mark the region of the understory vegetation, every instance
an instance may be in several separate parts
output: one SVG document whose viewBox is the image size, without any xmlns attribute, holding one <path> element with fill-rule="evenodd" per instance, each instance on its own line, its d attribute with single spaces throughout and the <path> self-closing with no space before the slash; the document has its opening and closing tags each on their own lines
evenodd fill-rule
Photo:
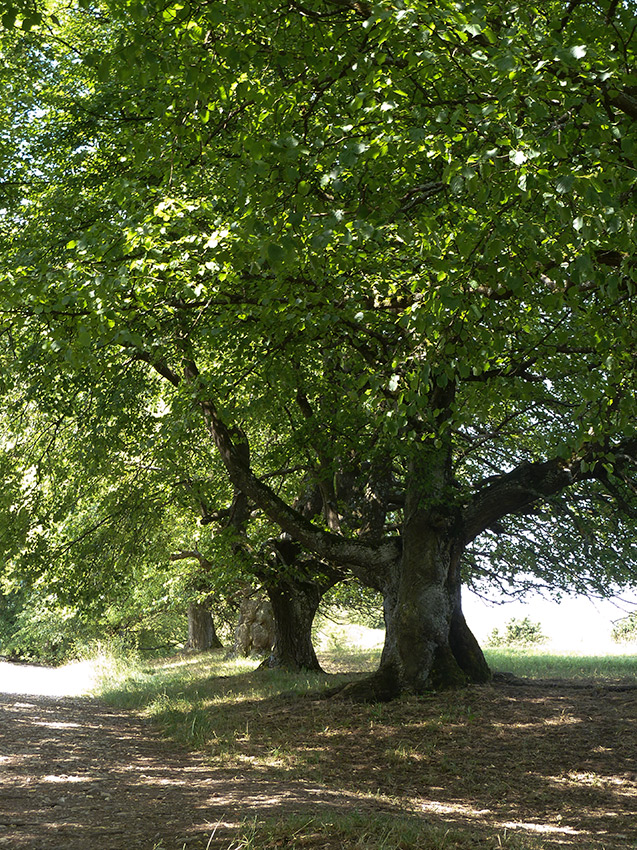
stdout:
<svg viewBox="0 0 637 850">
<path fill-rule="evenodd" d="M 626 643 L 637 644 L 637 611 L 632 613 L 618 621 L 615 626 L 612 633 L 612 637 L 614 641 L 621 644 Z"/>
<path fill-rule="evenodd" d="M 393 814 L 372 815 L 359 813 L 349 815 L 304 817 L 294 816 L 284 819 L 269 818 L 265 820 L 249 819 L 242 824 L 238 837 L 229 845 L 228 850 L 274 850 L 281 847 L 306 848 L 356 848 L 360 850 L 469 850 L 476 847 L 476 832 L 430 826 L 417 817 L 397 816 Z M 541 843 L 527 841 L 516 836 L 505 835 L 490 845 L 494 847 L 505 847 L 511 850 L 541 850 Z M 164 850 L 160 844 L 155 850 Z"/>
<path fill-rule="evenodd" d="M 488 639 L 488 645 L 492 647 L 505 646 L 530 646 L 539 645 L 546 642 L 547 638 L 542 631 L 541 624 L 531 621 L 527 616 L 521 619 L 512 618 L 505 625 L 504 633 L 500 633 L 498 628 L 493 629 Z"/>
</svg>

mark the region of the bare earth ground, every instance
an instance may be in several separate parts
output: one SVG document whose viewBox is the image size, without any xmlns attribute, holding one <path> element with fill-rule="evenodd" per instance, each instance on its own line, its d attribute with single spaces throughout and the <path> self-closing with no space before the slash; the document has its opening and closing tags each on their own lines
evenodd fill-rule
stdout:
<svg viewBox="0 0 637 850">
<path fill-rule="evenodd" d="M 35 850 L 150 850 L 158 845 L 166 850 L 228 848 L 235 827 L 247 818 L 298 812 L 309 816 L 334 812 L 403 813 L 439 826 L 467 829 L 476 840 L 461 847 L 506 847 L 508 834 L 526 835 L 547 848 L 591 848 L 612 850 L 637 847 L 637 689 L 624 685 L 518 680 L 375 706 L 357 706 L 337 701 L 280 697 L 236 706 L 237 728 L 262 725 L 237 740 L 235 753 L 219 767 L 213 753 L 192 754 L 161 738 L 156 728 L 135 716 L 86 697 L 38 696 L 0 693 L 0 847 Z M 303 847 L 337 848 L 322 837 L 320 844 L 304 843 Z"/>
</svg>

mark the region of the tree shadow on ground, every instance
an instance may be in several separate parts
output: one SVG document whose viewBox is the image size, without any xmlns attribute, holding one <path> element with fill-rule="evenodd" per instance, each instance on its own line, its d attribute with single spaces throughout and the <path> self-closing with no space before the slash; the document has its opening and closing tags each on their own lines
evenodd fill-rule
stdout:
<svg viewBox="0 0 637 850">
<path fill-rule="evenodd" d="M 637 735 L 636 690 L 614 690 L 606 685 L 517 681 L 399 700 L 393 703 L 362 706 L 344 702 L 281 697 L 235 705 L 231 729 L 211 744 L 208 751 L 222 762 L 287 781 L 308 782 L 423 816 L 433 823 L 466 826 L 483 833 L 483 838 L 506 833 L 541 837 L 542 846 L 626 847 L 637 841 L 637 828 L 632 813 L 637 806 L 637 781 L 634 745 Z M 215 727 L 215 706 L 210 707 L 209 722 Z"/>
<path fill-rule="evenodd" d="M 204 753 L 189 753 L 160 737 L 156 726 L 94 700 L 0 696 L 0 845 L 31 850 L 106 848 L 113 850 L 226 848 L 245 818 L 374 814 L 404 815 L 440 828 L 458 828 L 479 845 L 447 842 L 450 847 L 507 845 L 507 834 L 530 840 L 529 847 L 627 848 L 637 841 L 633 812 L 637 804 L 634 745 L 637 722 L 636 692 L 537 682 L 530 684 L 503 683 L 367 706 L 287 695 L 232 703 L 232 708 L 218 700 L 203 708 L 211 731 L 217 729 Z M 323 834 L 316 845 L 306 842 L 302 847 L 332 847 Z"/>
<path fill-rule="evenodd" d="M 215 768 L 202 756 L 185 751 L 162 738 L 153 725 L 88 698 L 60 698 L 0 695 L 0 845 L 31 850 L 78 850 L 96 846 L 108 850 L 137 850 L 141 848 L 228 848 L 231 836 L 248 816 L 274 815 L 286 811 L 342 811 L 360 808 L 358 796 L 299 782 L 281 783 L 277 777 L 257 771 Z M 399 810 L 389 804 L 383 810 Z"/>
</svg>

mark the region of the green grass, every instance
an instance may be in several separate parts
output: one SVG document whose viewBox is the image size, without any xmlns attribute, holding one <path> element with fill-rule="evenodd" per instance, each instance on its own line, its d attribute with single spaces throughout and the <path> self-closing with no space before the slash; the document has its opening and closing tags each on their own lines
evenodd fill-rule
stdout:
<svg viewBox="0 0 637 850">
<path fill-rule="evenodd" d="M 503 830 L 485 841 L 484 836 L 470 829 L 454 829 L 437 827 L 427 823 L 421 817 L 396 814 L 375 814 L 354 812 L 349 814 L 305 816 L 293 815 L 276 818 L 246 818 L 240 826 L 234 838 L 222 847 L 226 850 L 279 850 L 284 847 L 293 850 L 466 850 L 506 848 L 510 850 L 542 850 L 542 844 Z M 220 846 L 218 842 L 213 844 L 217 834 L 214 830 L 208 842 L 201 845 L 202 850 Z M 161 841 L 152 850 L 167 850 Z"/>
<path fill-rule="evenodd" d="M 353 813 L 344 815 L 304 817 L 293 815 L 286 818 L 258 820 L 246 819 L 228 850 L 276 850 L 281 847 L 308 850 L 389 850 L 474 850 L 479 847 L 506 848 L 510 850 L 538 850 L 542 847 L 537 843 L 529 844 L 524 838 L 503 832 L 496 835 L 487 843 L 472 830 L 442 828 L 426 823 L 421 817 L 392 814 Z"/>
<path fill-rule="evenodd" d="M 113 705 L 138 711 L 155 720 L 167 736 L 191 748 L 201 748 L 213 740 L 219 755 L 234 753 L 237 740 L 246 740 L 246 729 L 236 727 L 241 708 L 246 709 L 273 698 L 294 697 L 334 685 L 341 677 L 307 673 L 293 673 L 275 670 L 257 670 L 259 662 L 252 659 L 225 660 L 221 650 L 207 653 L 179 655 L 143 664 L 129 659 L 106 659 L 102 661 L 96 695 Z"/>
<path fill-rule="evenodd" d="M 184 654 L 144 663 L 127 656 L 101 659 L 97 694 L 111 704 L 138 711 L 155 720 L 167 736 L 188 747 L 198 749 L 213 745 L 218 758 L 231 757 L 247 748 L 253 716 L 259 715 L 258 705 L 319 692 L 351 677 L 351 673 L 330 674 L 294 673 L 258 669 L 258 661 L 251 659 L 224 660 L 222 651 L 200 654 Z M 487 660 L 494 671 L 509 672 L 519 677 L 607 681 L 637 681 L 637 656 L 585 656 L 552 654 L 542 650 L 487 649 Z M 378 661 L 379 652 L 367 650 L 357 654 L 347 645 L 322 658 L 328 670 L 373 670 Z M 272 757 L 281 756 L 285 750 L 273 744 Z"/>
<path fill-rule="evenodd" d="M 485 655 L 492 671 L 510 672 L 519 677 L 538 678 L 556 678 L 576 680 L 591 679 L 603 681 L 621 679 L 635 680 L 637 676 L 637 654 L 598 656 L 558 653 L 552 653 L 542 649 L 492 649 L 486 648 Z"/>
<path fill-rule="evenodd" d="M 492 740 L 497 746 L 505 734 L 516 740 L 509 752 L 525 752 L 529 733 L 525 731 L 538 710 L 525 715 L 523 702 L 507 702 L 496 689 L 473 689 L 414 697 L 406 697 L 389 704 L 354 706 L 343 701 L 304 699 L 353 675 L 299 674 L 257 669 L 259 661 L 242 659 L 225 661 L 221 651 L 199 654 L 183 654 L 150 662 L 115 658 L 102 661 L 99 695 L 117 706 L 132 709 L 155 720 L 169 738 L 204 752 L 211 765 L 264 776 L 284 787 L 309 781 L 313 787 L 345 791 L 343 810 L 299 815 L 282 807 L 274 817 L 247 818 L 224 845 L 217 836 L 212 846 L 226 850 L 268 850 L 284 847 L 305 850 L 462 850 L 503 847 L 512 850 L 541 850 L 557 846 L 544 837 L 504 830 L 496 824 L 480 823 L 479 811 L 466 821 L 463 814 L 422 815 L 415 802 L 422 794 L 443 800 L 448 781 L 455 784 L 450 807 L 471 810 L 488 781 L 487 808 L 525 784 L 511 779 L 510 771 L 493 770 L 498 758 L 488 747 L 482 756 L 475 746 L 474 730 L 497 729 Z M 543 650 L 498 650 L 486 652 L 491 668 L 524 677 L 637 681 L 637 656 L 593 657 L 551 654 Z M 358 654 L 344 642 L 334 643 L 320 659 L 331 670 L 373 669 L 378 660 L 377 649 Z M 493 704 L 523 713 L 499 732 L 500 713 L 490 714 Z M 521 768 L 525 782 L 530 768 Z M 200 847 L 206 850 L 207 836 Z"/>
</svg>

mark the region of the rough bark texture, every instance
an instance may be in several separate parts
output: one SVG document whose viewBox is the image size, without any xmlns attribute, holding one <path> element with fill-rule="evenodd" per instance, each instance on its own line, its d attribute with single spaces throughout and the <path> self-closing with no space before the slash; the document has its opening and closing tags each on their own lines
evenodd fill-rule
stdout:
<svg viewBox="0 0 637 850">
<path fill-rule="evenodd" d="M 371 683 L 372 687 L 379 686 L 378 699 L 391 699 L 403 692 L 420 693 L 433 688 L 452 687 L 468 683 L 467 676 L 456 659 L 451 646 L 450 638 L 454 601 L 447 584 L 444 572 L 447 567 L 444 549 L 430 541 L 423 553 L 424 568 L 419 576 L 412 565 L 398 564 L 398 579 L 395 591 L 390 591 L 386 598 L 385 611 L 386 635 L 380 666 Z"/>
<path fill-rule="evenodd" d="M 354 686 L 349 693 L 351 697 L 369 700 L 389 700 L 403 692 L 420 693 L 432 689 L 456 687 L 472 682 L 484 682 L 490 678 L 490 672 L 483 655 L 462 614 L 460 586 L 460 560 L 464 545 L 464 532 L 460 514 L 451 507 L 452 478 L 448 451 L 443 448 L 439 451 L 419 451 L 414 457 L 409 473 L 410 485 L 406 492 L 401 555 L 395 562 L 384 588 L 384 604 L 386 635 L 379 670 L 369 681 Z"/>
<path fill-rule="evenodd" d="M 323 595 L 343 577 L 341 572 L 308 556 L 301 546 L 286 535 L 271 541 L 272 556 L 270 565 L 264 567 L 261 577 L 269 597 L 274 615 L 275 637 L 273 649 L 264 666 L 296 670 L 320 671 L 321 667 L 315 653 L 312 640 L 312 624 Z"/>
<path fill-rule="evenodd" d="M 419 548 L 417 537 L 413 542 L 415 551 L 419 551 L 422 561 L 406 565 L 403 559 L 396 562 L 391 578 L 384 587 L 385 641 L 379 669 L 371 677 L 341 689 L 342 696 L 358 701 L 389 701 L 404 692 L 419 693 L 430 690 L 458 687 L 471 683 L 483 683 L 491 680 L 491 672 L 479 645 L 468 626 L 462 613 L 459 568 L 460 542 L 456 547 L 447 532 L 425 527 Z"/>
<path fill-rule="evenodd" d="M 393 579 L 385 608 L 386 626 L 386 639 L 379 672 L 388 671 L 382 678 L 396 683 L 396 694 L 402 691 L 420 693 L 433 686 L 462 684 L 467 679 L 455 659 L 449 643 L 452 616 L 455 604 L 453 574 L 455 566 L 454 535 L 454 517 L 445 515 L 440 508 L 442 497 L 448 484 L 448 454 L 444 451 L 420 451 L 414 455 L 409 472 L 410 486 L 406 493 L 402 540 L 402 554 Z"/>
<path fill-rule="evenodd" d="M 241 604 L 239 621 L 235 630 L 234 643 L 228 655 L 240 655 L 246 657 L 253 655 L 263 655 L 271 652 L 275 639 L 274 618 L 271 603 L 261 595 L 251 595 L 245 597 Z"/>
<path fill-rule="evenodd" d="M 461 600 L 461 585 L 459 572 L 457 568 L 457 574 L 452 581 L 452 590 L 453 610 L 450 624 L 449 639 L 449 644 L 455 660 L 469 682 L 478 684 L 490 681 L 492 674 L 479 644 L 466 622 L 462 609 Z"/>
<path fill-rule="evenodd" d="M 216 633 L 212 616 L 210 612 L 205 605 L 198 603 L 190 603 L 188 607 L 188 642 L 187 647 L 192 650 L 199 651 L 203 651 L 215 648 L 222 648 L 222 644 Z"/>
<path fill-rule="evenodd" d="M 323 593 L 316 582 L 292 581 L 283 580 L 266 589 L 274 612 L 275 634 L 274 647 L 264 665 L 271 668 L 281 668 L 294 671 L 302 670 L 317 671 L 321 670 L 312 642 L 312 624 Z"/>
</svg>

